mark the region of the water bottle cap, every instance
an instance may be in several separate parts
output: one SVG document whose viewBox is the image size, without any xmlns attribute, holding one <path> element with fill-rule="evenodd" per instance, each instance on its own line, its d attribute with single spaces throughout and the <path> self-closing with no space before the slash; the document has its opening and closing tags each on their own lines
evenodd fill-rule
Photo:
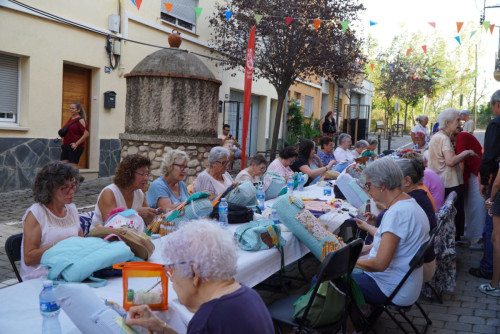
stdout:
<svg viewBox="0 0 500 334">
<path fill-rule="evenodd" d="M 221 201 L 222 202 L 226 202 L 226 199 L 225 198 L 221 198 L 220 202 Z"/>
<path fill-rule="evenodd" d="M 45 280 L 43 283 L 43 287 L 50 287 L 48 286 L 52 287 L 53 285 L 53 281 L 49 280 Z"/>
</svg>

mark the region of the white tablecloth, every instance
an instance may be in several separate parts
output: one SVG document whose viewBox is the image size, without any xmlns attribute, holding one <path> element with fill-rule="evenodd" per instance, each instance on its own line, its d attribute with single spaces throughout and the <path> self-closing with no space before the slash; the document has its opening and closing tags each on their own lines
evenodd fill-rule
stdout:
<svg viewBox="0 0 500 334">
<path fill-rule="evenodd" d="M 5 288 L 0 290 L 0 334 L 23 333 L 28 333 L 32 334 L 41 333 L 42 318 L 39 312 L 38 296 L 42 288 L 42 280 L 31 280 Z M 281 262 L 278 250 L 271 249 L 257 252 L 238 251 L 238 270 L 236 276 L 237 281 L 250 287 L 254 286 L 267 278 L 280 269 Z M 159 316 L 180 333 L 185 333 L 189 322 L 193 314 L 178 302 L 175 292 L 169 283 L 168 300 L 169 311 L 157 312 Z M 310 251 L 289 232 L 282 232 L 283 236 L 287 242 L 284 248 L 285 264 L 291 263 L 299 259 Z M 103 288 L 92 289 L 99 297 L 122 304 L 123 298 L 122 277 L 109 279 Z M 60 321 L 64 333 L 81 333 L 63 311 L 60 315 Z M 156 247 L 155 251 L 149 262 L 165 263 L 161 256 L 161 239 L 154 240 Z M 232 224 L 229 229 L 230 234 L 238 227 Z"/>
</svg>

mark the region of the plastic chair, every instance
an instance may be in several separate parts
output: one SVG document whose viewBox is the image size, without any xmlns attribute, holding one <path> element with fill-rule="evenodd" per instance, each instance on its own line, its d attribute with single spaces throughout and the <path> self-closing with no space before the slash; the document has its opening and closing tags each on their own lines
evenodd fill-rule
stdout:
<svg viewBox="0 0 500 334">
<path fill-rule="evenodd" d="M 5 245 L 5 249 L 9 260 L 15 274 L 19 282 L 22 282 L 22 278 L 21 278 L 16 265 L 15 261 L 21 261 L 21 248 L 23 233 L 19 233 L 11 236 L 6 240 Z"/>
<path fill-rule="evenodd" d="M 297 321 L 293 319 L 294 308 L 293 303 L 302 296 L 300 295 L 291 295 L 277 301 L 268 307 L 270 313 L 272 318 L 277 324 L 279 334 L 283 332 L 279 324 L 286 324 L 297 329 L 297 332 L 335 332 L 342 327 L 345 329 L 345 324 L 350 307 L 351 297 L 350 284 L 345 284 L 346 304 L 342 317 L 336 322 L 324 327 L 318 328 L 313 328 L 307 327 L 304 323 L 304 319 L 306 319 L 313 302 L 316 297 L 319 286 L 322 282 L 332 281 L 346 274 L 347 282 L 350 282 L 350 275 L 360 253 L 362 248 L 362 240 L 358 239 L 343 247 L 327 255 L 320 266 L 317 276 L 317 282 L 315 285 L 312 296 L 303 313 L 302 318 Z"/>
</svg>

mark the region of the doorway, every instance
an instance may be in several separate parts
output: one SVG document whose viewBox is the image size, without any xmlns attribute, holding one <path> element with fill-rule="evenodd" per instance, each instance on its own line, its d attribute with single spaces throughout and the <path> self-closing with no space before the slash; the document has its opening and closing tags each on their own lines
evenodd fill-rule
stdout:
<svg viewBox="0 0 500 334">
<path fill-rule="evenodd" d="M 91 131 L 90 126 L 91 122 L 90 97 L 91 70 L 71 65 L 63 64 L 63 82 L 61 127 L 68 121 L 71 116 L 70 111 L 69 113 L 70 104 L 74 102 L 79 102 L 82 106 L 86 115 L 86 121 L 89 128 L 89 132 Z M 87 169 L 89 164 L 89 138 L 87 138 L 85 144 L 85 149 L 81 157 L 78 165 L 79 169 Z"/>
</svg>

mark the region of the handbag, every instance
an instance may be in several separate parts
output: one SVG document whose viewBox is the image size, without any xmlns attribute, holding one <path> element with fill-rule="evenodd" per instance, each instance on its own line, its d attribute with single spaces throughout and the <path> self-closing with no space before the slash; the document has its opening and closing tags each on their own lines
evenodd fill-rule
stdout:
<svg viewBox="0 0 500 334">
<path fill-rule="evenodd" d="M 246 206 L 252 206 L 257 205 L 257 190 L 251 181 L 246 181 L 236 186 L 233 190 L 232 189 L 226 197 L 228 203 L 232 203 L 241 205 Z"/>
<path fill-rule="evenodd" d="M 103 227 L 97 226 L 89 232 L 88 236 L 92 237 L 105 238 L 109 236 L 117 239 L 123 242 L 130 247 L 131 251 L 138 257 L 146 261 L 152 254 L 155 248 L 154 244 L 152 243 L 150 239 L 142 236 L 138 234 L 132 230 L 123 228 L 113 228 Z"/>
<path fill-rule="evenodd" d="M 170 223 L 174 223 L 176 228 L 178 227 L 179 223 L 184 221 L 197 219 L 205 217 L 209 215 L 212 211 L 212 204 L 208 198 L 210 195 L 204 192 L 198 192 L 188 197 L 187 201 L 181 204 L 171 213 L 164 219 Z"/>
<path fill-rule="evenodd" d="M 61 138 L 66 136 L 65 135 L 68 133 L 70 127 L 74 124 L 78 122 L 78 121 L 82 119 L 81 117 L 67 125 L 59 130 L 58 129 L 58 134 Z"/>
<path fill-rule="evenodd" d="M 253 220 L 254 213 L 252 209 L 245 206 L 240 205 L 232 203 L 228 203 L 228 224 L 234 224 L 245 223 Z M 212 213 L 211 211 L 210 218 L 212 219 L 219 220 L 219 202 L 213 208 Z"/>
<path fill-rule="evenodd" d="M 277 248 L 286 245 L 286 240 L 281 237 L 281 228 L 279 224 L 274 224 L 272 220 L 260 220 L 258 221 L 253 221 L 238 227 L 235 232 L 236 239 L 241 249 L 248 251 L 253 251 L 269 249 L 275 247 Z"/>
<path fill-rule="evenodd" d="M 286 186 L 286 181 L 284 177 L 280 174 L 274 171 L 267 171 L 265 175 L 264 174 L 264 179 L 271 179 L 271 181 L 268 188 L 266 189 L 265 194 L 265 199 L 267 200 L 275 198 L 279 196 L 281 190 L 285 188 Z"/>
</svg>

